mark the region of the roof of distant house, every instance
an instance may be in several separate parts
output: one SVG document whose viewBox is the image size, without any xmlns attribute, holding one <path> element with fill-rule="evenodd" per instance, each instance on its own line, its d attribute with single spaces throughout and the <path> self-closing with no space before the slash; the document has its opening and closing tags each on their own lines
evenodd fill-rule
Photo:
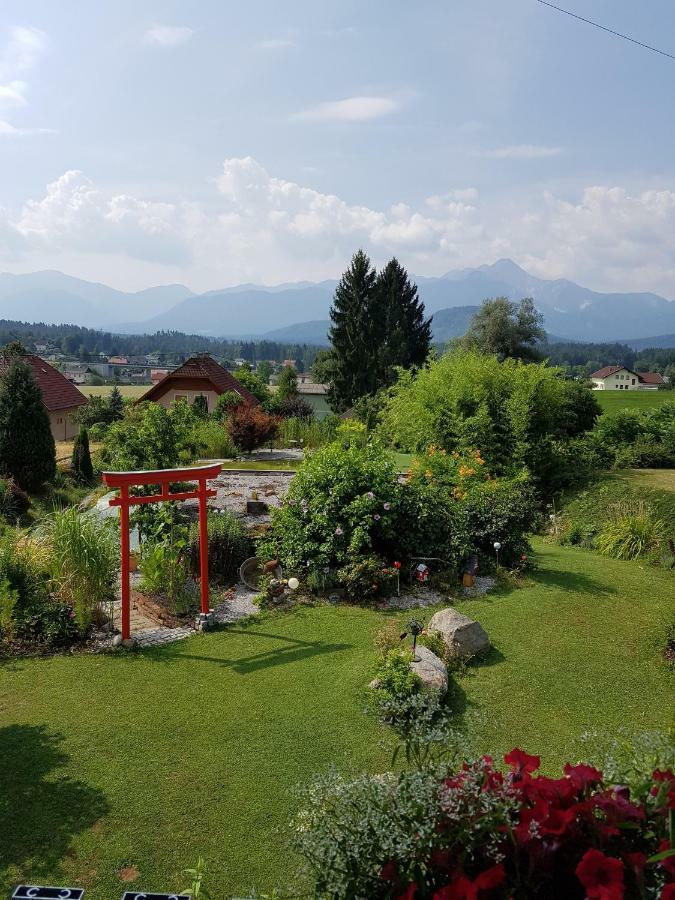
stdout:
<svg viewBox="0 0 675 900">
<path fill-rule="evenodd" d="M 31 367 L 37 383 L 40 389 L 45 407 L 50 412 L 84 405 L 88 400 L 65 376 L 38 356 L 27 354 L 22 357 Z M 4 374 L 11 364 L 12 358 L 0 353 L 0 375 Z"/>
<path fill-rule="evenodd" d="M 219 395 L 228 391 L 234 391 L 238 393 L 251 405 L 256 405 L 258 401 L 253 394 L 249 391 L 229 372 L 221 366 L 209 355 L 199 355 L 190 358 L 182 365 L 167 374 L 138 399 L 142 401 L 153 400 L 171 386 L 171 382 L 185 379 L 206 380 L 210 381 L 215 391 Z"/>
<path fill-rule="evenodd" d="M 638 372 L 637 374 L 641 382 L 645 383 L 645 384 L 662 385 L 667 383 L 663 377 L 660 373 L 646 372 Z"/>
<path fill-rule="evenodd" d="M 627 371 L 632 374 L 636 375 L 639 374 L 622 365 L 608 365 L 591 374 L 591 378 L 603 379 L 620 371 Z"/>
<path fill-rule="evenodd" d="M 655 385 L 663 385 L 667 383 L 660 373 L 644 372 L 638 372 L 621 365 L 606 366 L 591 374 L 591 379 L 604 379 L 621 371 L 625 371 L 637 377 L 640 383 Z"/>
<path fill-rule="evenodd" d="M 328 392 L 328 385 L 316 382 L 304 381 L 297 384 L 298 393 L 302 395 L 326 395 Z"/>
<path fill-rule="evenodd" d="M 116 356 L 112 356 L 108 358 L 107 362 L 112 365 L 128 365 L 128 360 L 126 357 Z"/>
</svg>

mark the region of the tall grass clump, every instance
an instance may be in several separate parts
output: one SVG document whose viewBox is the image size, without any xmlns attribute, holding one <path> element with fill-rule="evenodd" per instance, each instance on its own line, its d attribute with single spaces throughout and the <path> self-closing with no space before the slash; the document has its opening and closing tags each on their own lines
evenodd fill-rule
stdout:
<svg viewBox="0 0 675 900">
<path fill-rule="evenodd" d="M 54 512 L 41 526 L 39 535 L 46 552 L 53 593 L 62 602 L 72 607 L 78 627 L 82 632 L 88 628 L 99 605 L 114 600 L 119 563 L 118 542 L 112 523 L 102 523 L 93 516 L 79 513 L 76 508 L 72 507 Z"/>
<path fill-rule="evenodd" d="M 224 510 L 220 512 L 211 511 L 208 516 L 208 555 L 210 575 L 228 579 L 235 577 L 242 562 L 253 553 L 253 544 L 241 522 L 230 512 Z M 199 574 L 200 553 L 199 525 L 195 522 L 190 529 L 188 540 L 189 557 L 193 573 Z"/>
<path fill-rule="evenodd" d="M 610 511 L 610 516 L 597 537 L 596 546 L 599 552 L 616 559 L 629 560 L 644 556 L 657 549 L 663 538 L 665 527 L 661 520 L 653 518 L 650 510 L 642 501 L 632 504 L 617 504 Z"/>
<path fill-rule="evenodd" d="M 220 422 L 213 419 L 208 419 L 199 422 L 195 427 L 195 441 L 198 445 L 205 459 L 231 459 L 238 455 L 237 449 L 224 425 Z"/>
<path fill-rule="evenodd" d="M 327 416 L 322 422 L 315 419 L 310 420 L 299 418 L 286 418 L 281 421 L 275 446 L 283 448 L 288 447 L 291 442 L 296 443 L 307 449 L 315 449 L 334 440 L 337 427 L 341 422 L 338 416 Z"/>
</svg>

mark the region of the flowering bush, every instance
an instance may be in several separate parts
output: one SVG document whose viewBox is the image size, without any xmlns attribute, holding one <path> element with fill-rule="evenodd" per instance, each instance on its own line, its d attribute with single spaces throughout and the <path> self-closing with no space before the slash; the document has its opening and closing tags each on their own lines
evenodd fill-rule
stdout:
<svg viewBox="0 0 675 900">
<path fill-rule="evenodd" d="M 296 822 L 296 844 L 314 872 L 317 896 L 450 900 L 505 900 L 509 898 L 542 898 L 616 900 L 623 898 L 675 898 L 675 851 L 673 847 L 673 811 L 675 807 L 675 776 L 671 769 L 659 768 L 648 774 L 642 794 L 606 781 L 599 770 L 586 764 L 565 765 L 561 779 L 536 774 L 540 759 L 515 748 L 503 758 L 509 770 L 502 773 L 488 756 L 464 765 L 458 772 L 428 767 L 398 775 L 366 776 L 348 783 L 334 774 L 311 787 L 308 806 Z"/>
<path fill-rule="evenodd" d="M 241 403 L 232 409 L 227 420 L 227 430 L 234 444 L 241 450 L 245 452 L 251 452 L 256 448 L 274 439 L 278 429 L 279 419 L 266 413 L 258 406 L 252 407 Z"/>
<path fill-rule="evenodd" d="M 334 572 L 351 563 L 374 555 L 384 558 L 392 558 L 399 531 L 402 487 L 398 482 L 394 467 L 386 452 L 377 441 L 361 446 L 358 440 L 341 440 L 320 448 L 307 458 L 292 481 L 283 505 L 272 513 L 271 528 L 258 554 L 265 559 L 280 558 L 285 568 L 304 576 L 313 575 L 320 578 L 325 571 Z"/>
<path fill-rule="evenodd" d="M 351 561 L 337 571 L 338 582 L 344 587 L 347 597 L 351 600 L 363 601 L 374 600 L 394 591 L 396 586 L 397 569 L 388 566 L 376 556 L 368 556 Z"/>
</svg>

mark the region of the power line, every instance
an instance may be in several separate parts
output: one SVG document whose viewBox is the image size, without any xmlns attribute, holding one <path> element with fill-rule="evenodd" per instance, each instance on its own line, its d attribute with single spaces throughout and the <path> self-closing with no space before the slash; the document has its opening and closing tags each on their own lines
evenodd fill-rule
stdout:
<svg viewBox="0 0 675 900">
<path fill-rule="evenodd" d="M 663 56 L 675 60 L 675 55 L 669 53 L 647 44 L 629 36 L 602 25 L 596 22 L 576 14 L 568 10 L 555 5 L 547 0 L 537 0 L 539 3 L 599 29 Z"/>
</svg>

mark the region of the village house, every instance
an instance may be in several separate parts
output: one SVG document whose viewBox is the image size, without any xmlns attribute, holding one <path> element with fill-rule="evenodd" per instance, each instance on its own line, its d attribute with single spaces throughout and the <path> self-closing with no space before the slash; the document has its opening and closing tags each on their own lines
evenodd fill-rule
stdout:
<svg viewBox="0 0 675 900">
<path fill-rule="evenodd" d="M 259 401 L 235 379 L 233 375 L 221 366 L 208 354 L 201 354 L 192 357 L 176 369 L 166 374 L 149 388 L 140 398 L 138 402 L 152 401 L 169 408 L 176 400 L 185 400 L 191 405 L 199 395 L 206 397 L 209 412 L 213 412 L 220 394 L 231 391 L 239 394 L 248 405 L 256 405 Z"/>
<path fill-rule="evenodd" d="M 49 416 L 52 433 L 55 441 L 71 440 L 77 434 L 78 426 L 73 422 L 73 417 L 78 408 L 87 403 L 87 398 L 60 372 L 36 355 L 26 354 L 23 358 L 32 368 L 34 376 L 42 395 L 42 399 Z M 9 366 L 12 359 L 0 353 L 0 376 Z"/>
<path fill-rule="evenodd" d="M 666 380 L 658 373 L 635 372 L 619 365 L 606 366 L 590 375 L 594 390 L 657 390 L 662 386 L 667 384 Z"/>
</svg>

